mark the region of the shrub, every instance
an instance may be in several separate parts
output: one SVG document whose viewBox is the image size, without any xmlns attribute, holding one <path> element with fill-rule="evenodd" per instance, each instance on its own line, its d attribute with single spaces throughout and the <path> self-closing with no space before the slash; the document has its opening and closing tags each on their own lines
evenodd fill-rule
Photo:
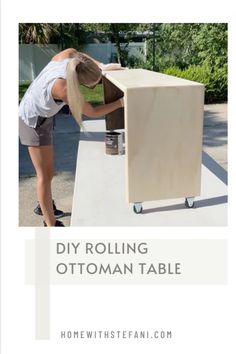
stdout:
<svg viewBox="0 0 236 354">
<path fill-rule="evenodd" d="M 201 83 L 205 85 L 205 102 L 207 103 L 227 101 L 227 66 L 211 68 L 209 64 L 206 62 L 201 65 L 190 65 L 187 69 L 183 70 L 175 66 L 173 66 L 162 71 L 166 74 L 194 81 Z"/>
</svg>

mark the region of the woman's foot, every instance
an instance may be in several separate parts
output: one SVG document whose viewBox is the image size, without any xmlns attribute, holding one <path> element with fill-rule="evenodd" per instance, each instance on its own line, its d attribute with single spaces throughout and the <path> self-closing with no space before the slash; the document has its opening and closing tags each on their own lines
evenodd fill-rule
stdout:
<svg viewBox="0 0 236 354">
<path fill-rule="evenodd" d="M 56 226 L 54 227 L 59 226 L 64 227 L 65 226 L 61 221 L 57 220 L 56 221 L 54 226 Z M 45 228 L 46 226 L 47 228 L 47 225 L 45 221 L 43 223 Z"/>
<path fill-rule="evenodd" d="M 56 207 L 54 200 L 53 201 L 53 209 L 55 218 L 60 218 L 64 216 L 64 212 L 62 210 L 58 210 Z M 41 216 L 43 215 L 39 202 L 38 204 L 34 210 L 34 213 Z"/>
</svg>

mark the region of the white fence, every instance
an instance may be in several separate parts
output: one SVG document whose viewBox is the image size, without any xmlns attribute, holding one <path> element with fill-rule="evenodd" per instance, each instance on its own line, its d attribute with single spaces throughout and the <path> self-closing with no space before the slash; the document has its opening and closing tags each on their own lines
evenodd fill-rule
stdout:
<svg viewBox="0 0 236 354">
<path fill-rule="evenodd" d="M 19 44 L 19 82 L 32 81 L 39 73 L 43 68 L 60 49 L 56 44 L 43 45 L 27 44 Z M 88 44 L 81 46 L 78 50 L 82 51 L 90 55 L 96 59 L 104 63 L 113 62 L 116 54 L 116 46 L 112 43 L 101 43 L 97 44 Z M 127 48 L 129 56 L 132 56 L 145 58 L 146 52 L 146 48 L 145 43 L 129 43 Z"/>
<path fill-rule="evenodd" d="M 19 44 L 19 82 L 26 81 L 32 81 L 39 73 L 42 69 L 51 59 L 55 54 L 59 52 L 59 49 L 57 45 L 48 45 L 40 46 L 32 44 Z"/>
</svg>

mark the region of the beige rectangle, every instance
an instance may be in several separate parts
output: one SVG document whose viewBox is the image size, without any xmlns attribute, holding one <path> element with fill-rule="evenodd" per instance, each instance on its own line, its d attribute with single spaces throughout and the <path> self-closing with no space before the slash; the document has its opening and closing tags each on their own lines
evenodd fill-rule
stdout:
<svg viewBox="0 0 236 354">
<path fill-rule="evenodd" d="M 109 240 L 60 239 L 60 240 L 50 240 L 50 265 L 47 264 L 50 275 L 50 284 L 145 284 L 227 284 L 227 241 L 222 239 L 213 239 L 209 240 L 199 239 L 181 239 L 177 240 L 169 239 L 151 239 Z M 171 272 L 158 273 L 158 269 L 159 265 L 165 265 L 166 269 L 170 266 Z M 27 279 L 30 283 L 34 283 L 35 279 L 28 276 Z M 126 266 L 132 268 L 132 272 L 126 271 Z M 127 252 L 128 246 L 136 250 Z M 42 258 L 40 263 L 43 268 L 44 265 L 44 259 Z M 178 264 L 179 272 L 174 272 Z M 30 252 L 30 245 L 26 250 Z M 87 251 L 88 249 L 92 249 L 92 253 Z M 40 311 L 46 310 L 46 306 Z M 42 318 L 46 319 L 47 315 Z M 26 254 L 26 258 L 30 256 Z M 45 291 L 45 287 L 41 289 Z M 48 283 L 48 276 L 46 280 Z"/>
<path fill-rule="evenodd" d="M 35 340 L 46 340 L 50 339 L 50 228 L 39 228 L 35 228 L 35 246 L 34 250 L 35 258 L 35 263 L 34 268 L 35 272 Z M 31 240 L 27 241 L 32 244 Z"/>
</svg>

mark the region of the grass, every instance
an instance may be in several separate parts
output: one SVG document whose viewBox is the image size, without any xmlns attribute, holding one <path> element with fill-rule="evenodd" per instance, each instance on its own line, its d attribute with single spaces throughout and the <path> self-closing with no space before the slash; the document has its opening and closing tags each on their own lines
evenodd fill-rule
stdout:
<svg viewBox="0 0 236 354">
<path fill-rule="evenodd" d="M 25 82 L 21 84 L 19 84 L 19 100 L 20 102 L 25 92 L 29 86 L 30 84 L 30 82 Z"/>
<path fill-rule="evenodd" d="M 86 101 L 87 101 L 94 105 L 103 103 L 103 88 L 102 84 L 98 84 L 94 89 L 90 89 L 83 86 L 81 86 L 81 92 L 83 95 Z M 31 84 L 28 82 L 26 82 L 19 85 L 19 101 L 21 100 L 25 92 L 29 86 Z"/>
<path fill-rule="evenodd" d="M 86 101 L 90 102 L 92 104 L 99 104 L 103 103 L 103 86 L 102 84 L 98 84 L 94 89 L 90 89 L 83 86 L 81 86 L 81 92 L 83 95 Z"/>
</svg>

